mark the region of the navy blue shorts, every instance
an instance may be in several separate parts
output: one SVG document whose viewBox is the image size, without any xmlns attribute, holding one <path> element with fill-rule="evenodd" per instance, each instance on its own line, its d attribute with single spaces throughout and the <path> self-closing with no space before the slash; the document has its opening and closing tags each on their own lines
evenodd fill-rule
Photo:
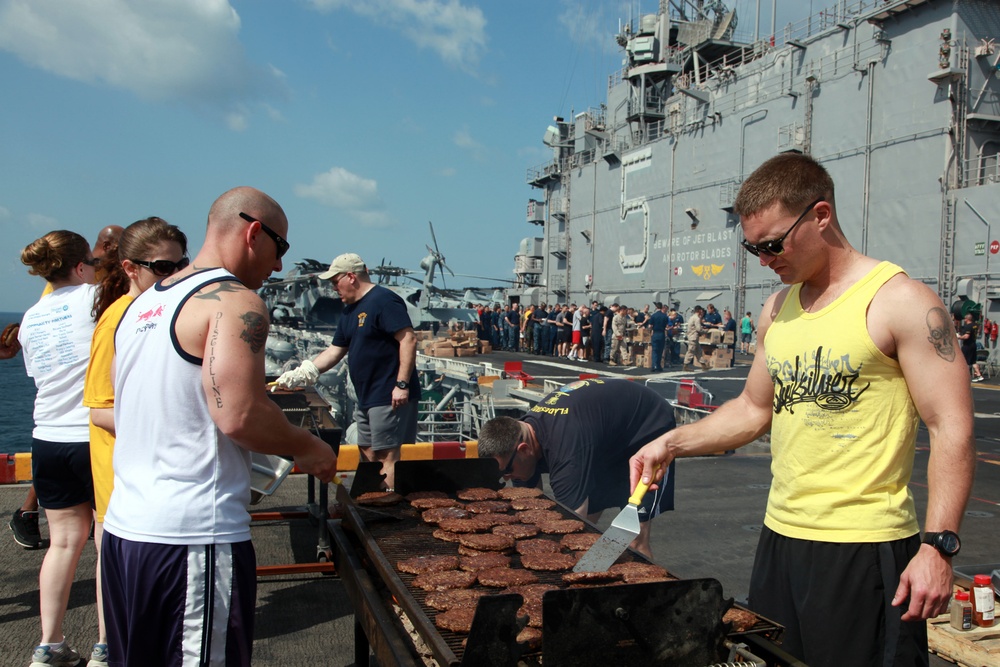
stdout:
<svg viewBox="0 0 1000 667">
<path fill-rule="evenodd" d="M 794 539 L 776 533 L 765 526 L 758 544 L 749 592 L 748 608 L 784 626 L 782 648 L 812 667 L 849 665 L 853 667 L 926 666 L 929 662 L 925 621 L 904 622 L 900 619 L 908 604 L 897 607 L 891 605 L 901 574 L 920 546 L 919 536 L 882 543 L 836 543 Z"/>
<path fill-rule="evenodd" d="M 64 509 L 86 503 L 93 505 L 94 499 L 90 455 L 89 442 L 63 443 L 46 441 L 32 438 L 32 475 L 34 488 L 38 498 L 39 505 L 46 509 Z"/>
<path fill-rule="evenodd" d="M 199 545 L 171 545 L 137 542 L 121 539 L 106 531 L 102 543 L 101 566 L 104 606 L 111 667 L 179 667 L 186 665 L 221 667 L 249 667 L 251 662 L 256 594 L 256 557 L 251 541 L 229 544 Z"/>
</svg>

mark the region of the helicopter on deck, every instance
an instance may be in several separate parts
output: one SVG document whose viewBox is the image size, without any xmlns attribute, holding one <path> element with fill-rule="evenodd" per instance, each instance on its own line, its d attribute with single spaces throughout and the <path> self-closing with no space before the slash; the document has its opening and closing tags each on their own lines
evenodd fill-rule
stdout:
<svg viewBox="0 0 1000 667">
<path fill-rule="evenodd" d="M 409 269 L 382 261 L 379 266 L 369 267 L 369 274 L 373 281 L 397 293 L 404 301 L 415 329 L 436 329 L 454 322 L 473 324 L 479 319 L 473 304 L 506 303 L 506 298 L 502 289 L 484 288 L 463 288 L 459 290 L 447 288 L 444 275 L 446 270 L 452 277 L 467 277 L 494 282 L 514 284 L 512 280 L 456 274 L 447 266 L 444 255 L 440 252 L 432 224 L 429 222 L 433 247 L 426 245 L 428 253 L 419 263 L 420 270 Z M 332 329 L 336 327 L 344 306 L 330 281 L 320 279 L 319 275 L 327 270 L 327 265 L 313 259 L 305 259 L 296 263 L 284 278 L 268 280 L 259 291 L 268 308 L 273 323 L 295 328 L 314 329 Z M 441 287 L 435 285 L 435 278 L 440 267 Z"/>
</svg>

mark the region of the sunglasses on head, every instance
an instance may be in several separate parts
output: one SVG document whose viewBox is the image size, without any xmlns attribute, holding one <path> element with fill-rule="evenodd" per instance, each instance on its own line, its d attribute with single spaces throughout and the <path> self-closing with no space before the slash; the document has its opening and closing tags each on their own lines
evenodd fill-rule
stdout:
<svg viewBox="0 0 1000 667">
<path fill-rule="evenodd" d="M 133 264 L 147 268 L 157 276 L 162 277 L 167 277 L 185 268 L 190 264 L 190 260 L 185 257 L 176 262 L 168 260 L 157 260 L 153 261 L 139 260 L 130 260 Z"/>
<path fill-rule="evenodd" d="M 774 256 L 779 256 L 784 252 L 783 243 L 785 239 L 791 232 L 806 216 L 817 204 L 825 200 L 821 197 L 810 204 L 808 206 L 790 227 L 780 238 L 755 244 L 751 244 L 745 240 L 741 240 L 741 245 L 750 253 L 758 257 L 762 254 Z"/>
<path fill-rule="evenodd" d="M 269 236 L 274 242 L 277 248 L 276 259 L 281 259 L 285 253 L 289 250 L 290 246 L 286 239 L 279 235 L 271 228 L 261 221 L 243 212 L 239 212 L 239 216 L 249 223 L 258 222 L 265 234 Z"/>
</svg>

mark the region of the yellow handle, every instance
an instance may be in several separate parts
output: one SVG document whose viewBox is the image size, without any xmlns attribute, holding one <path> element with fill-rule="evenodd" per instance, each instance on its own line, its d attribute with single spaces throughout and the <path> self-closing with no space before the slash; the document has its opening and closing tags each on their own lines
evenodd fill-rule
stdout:
<svg viewBox="0 0 1000 667">
<path fill-rule="evenodd" d="M 628 500 L 629 504 L 634 505 L 639 505 L 641 502 L 649 487 L 649 485 L 645 483 L 640 479 L 635 490 Z M 656 473 L 659 470 L 659 466 L 656 466 L 653 471 L 654 478 Z"/>
</svg>

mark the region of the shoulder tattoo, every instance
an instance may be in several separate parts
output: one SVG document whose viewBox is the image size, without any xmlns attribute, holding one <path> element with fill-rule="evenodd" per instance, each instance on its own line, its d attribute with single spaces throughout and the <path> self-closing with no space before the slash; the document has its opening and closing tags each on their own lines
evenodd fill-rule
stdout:
<svg viewBox="0 0 1000 667">
<path fill-rule="evenodd" d="M 267 320 L 260 312 L 248 311 L 240 316 L 245 324 L 245 329 L 240 333 L 240 338 L 247 342 L 252 352 L 256 354 L 264 347 L 268 333 L 268 324 Z"/>
<path fill-rule="evenodd" d="M 242 284 L 228 280 L 227 281 L 216 283 L 209 286 L 206 289 L 195 294 L 193 298 L 207 300 L 212 300 L 221 301 L 220 295 L 224 293 L 231 293 L 241 291 L 245 289 Z"/>
<path fill-rule="evenodd" d="M 951 319 L 946 311 L 940 307 L 936 307 L 929 310 L 926 316 L 926 322 L 928 329 L 928 340 L 935 349 L 938 356 L 947 361 L 954 361 L 956 357 L 956 337 Z"/>
</svg>

